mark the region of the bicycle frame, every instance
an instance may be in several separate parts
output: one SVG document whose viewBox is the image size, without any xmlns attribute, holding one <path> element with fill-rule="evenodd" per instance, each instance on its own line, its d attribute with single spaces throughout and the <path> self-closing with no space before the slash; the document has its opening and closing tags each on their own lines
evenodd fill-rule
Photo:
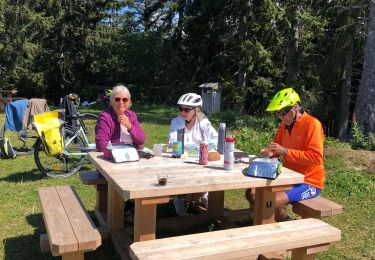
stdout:
<svg viewBox="0 0 375 260">
<path fill-rule="evenodd" d="M 83 155 L 81 156 L 86 156 L 88 152 L 86 151 L 94 151 L 96 147 L 96 145 L 92 143 L 89 143 L 87 136 L 82 126 L 80 125 L 78 129 L 75 133 L 75 134 L 65 141 L 64 142 L 64 147 L 63 154 L 69 156 L 78 156 Z M 84 150 L 85 148 L 86 152 L 75 153 L 71 153 L 65 150 L 65 146 L 66 147 L 74 140 L 79 136 L 82 137 L 82 138 L 84 142 Z"/>
<path fill-rule="evenodd" d="M 46 153 L 46 149 L 42 139 L 38 138 L 35 145 L 34 154 L 34 160 L 39 170 L 48 177 L 58 178 L 61 177 L 68 177 L 78 172 L 81 167 L 85 162 L 85 158 L 90 151 L 96 151 L 96 146 L 93 140 L 94 136 L 93 125 L 96 121 L 98 117 L 97 115 L 89 113 L 80 113 L 74 103 L 69 105 L 74 108 L 72 114 L 66 115 L 66 111 L 64 110 L 65 117 L 61 133 L 62 133 L 63 145 L 61 154 L 51 156 L 50 154 Z"/>
</svg>

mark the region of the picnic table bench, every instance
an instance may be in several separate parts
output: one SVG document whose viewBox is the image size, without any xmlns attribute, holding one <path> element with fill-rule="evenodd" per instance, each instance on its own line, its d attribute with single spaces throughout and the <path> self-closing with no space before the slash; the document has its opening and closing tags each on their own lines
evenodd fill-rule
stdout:
<svg viewBox="0 0 375 260">
<path fill-rule="evenodd" d="M 100 227 L 100 231 L 102 236 L 102 238 L 106 238 L 109 234 L 109 230 L 106 222 L 107 222 L 106 218 L 107 212 L 108 190 L 108 184 L 106 179 L 97 171 L 86 171 L 80 173 L 80 179 L 83 185 L 91 185 L 95 186 L 96 192 L 96 204 L 94 214 L 99 223 Z"/>
<path fill-rule="evenodd" d="M 80 173 L 80 179 L 83 184 L 88 185 L 92 185 L 96 186 L 96 205 L 95 210 L 99 211 L 100 212 L 106 212 L 107 210 L 107 193 L 108 195 L 107 188 L 107 182 L 105 178 L 97 171 L 86 171 Z"/>
<path fill-rule="evenodd" d="M 322 217 L 337 215 L 342 213 L 342 206 L 321 196 L 317 196 L 317 197 L 310 199 L 304 200 L 294 203 L 293 202 L 293 206 L 292 210 L 293 212 L 299 215 L 303 218 L 316 218 L 320 219 Z"/>
<path fill-rule="evenodd" d="M 69 186 L 56 186 L 52 187 L 43 187 L 38 190 L 43 216 L 47 231 L 49 246 L 53 256 L 60 256 L 61 254 L 63 260 L 71 260 L 84 259 L 84 252 L 94 250 L 101 245 L 101 237 L 99 233 L 85 209 L 74 188 Z M 43 251 L 43 240 L 46 236 L 41 234 L 41 246 Z"/>
<path fill-rule="evenodd" d="M 288 250 L 292 250 L 292 260 L 314 259 L 315 254 L 322 252 L 327 251 L 330 243 L 341 240 L 341 231 L 338 229 L 320 220 L 311 218 L 284 222 L 253 226 L 210 232 L 153 240 L 137 242 L 130 245 L 130 256 L 134 259 L 246 259 L 257 259 L 258 255 L 280 251 Z"/>
</svg>

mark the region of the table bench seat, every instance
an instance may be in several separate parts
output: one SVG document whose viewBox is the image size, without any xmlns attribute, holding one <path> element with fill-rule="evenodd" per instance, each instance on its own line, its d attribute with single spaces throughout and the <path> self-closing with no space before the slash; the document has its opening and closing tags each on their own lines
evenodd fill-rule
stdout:
<svg viewBox="0 0 375 260">
<path fill-rule="evenodd" d="M 106 212 L 107 210 L 108 187 L 106 179 L 102 177 L 102 176 L 99 172 L 95 171 L 87 171 L 85 172 L 81 172 L 80 175 L 80 179 L 83 184 L 88 185 L 92 185 L 96 186 L 96 205 L 95 210 L 99 212 Z"/>
<path fill-rule="evenodd" d="M 297 202 L 293 204 L 293 212 L 299 215 L 303 218 L 316 218 L 320 219 L 322 217 L 337 215 L 342 213 L 342 207 L 341 205 L 322 197 L 323 196 L 316 196 L 318 197 Z"/>
<path fill-rule="evenodd" d="M 55 187 L 43 187 L 38 190 L 44 221 L 47 231 L 48 239 L 51 251 L 53 256 L 60 256 L 61 254 L 63 260 L 74 259 L 84 259 L 84 252 L 94 250 L 101 245 L 101 237 L 98 231 L 85 209 L 74 188 L 69 186 L 57 186 Z M 45 236 L 41 235 L 41 239 L 45 239 Z M 41 241 L 41 245 L 45 242 Z"/>
<path fill-rule="evenodd" d="M 258 255 L 263 254 L 287 250 L 292 250 L 292 259 L 313 259 L 315 254 L 328 250 L 329 243 L 339 241 L 341 237 L 341 231 L 318 219 L 303 219 L 293 221 L 253 226 L 210 232 L 146 241 L 133 243 L 130 247 L 130 256 L 134 259 L 231 259 L 239 258 L 257 259 Z"/>
<path fill-rule="evenodd" d="M 99 172 L 95 171 L 86 171 L 80 173 L 80 179 L 83 184 L 88 185 L 94 185 L 107 184 L 107 183 L 106 179 L 102 177 L 102 176 Z"/>
</svg>

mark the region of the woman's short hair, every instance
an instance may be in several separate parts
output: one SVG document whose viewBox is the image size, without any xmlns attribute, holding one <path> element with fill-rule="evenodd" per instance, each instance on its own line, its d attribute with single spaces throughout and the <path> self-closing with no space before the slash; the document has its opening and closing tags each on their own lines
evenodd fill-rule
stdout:
<svg viewBox="0 0 375 260">
<path fill-rule="evenodd" d="M 110 103 L 113 104 L 113 100 L 115 96 L 119 93 L 125 93 L 125 95 L 127 95 L 130 99 L 131 97 L 131 96 L 130 92 L 126 86 L 125 88 L 125 85 L 121 83 L 120 83 L 118 84 L 117 84 L 113 87 L 112 92 L 110 98 Z"/>
</svg>

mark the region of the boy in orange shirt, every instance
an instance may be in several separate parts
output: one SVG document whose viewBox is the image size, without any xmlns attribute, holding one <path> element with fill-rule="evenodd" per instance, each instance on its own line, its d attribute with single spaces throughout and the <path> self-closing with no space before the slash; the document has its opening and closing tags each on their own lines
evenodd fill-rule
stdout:
<svg viewBox="0 0 375 260">
<path fill-rule="evenodd" d="M 299 105 L 300 99 L 297 93 L 291 87 L 278 92 L 271 101 L 266 111 L 276 111 L 281 122 L 273 142 L 265 148 L 261 150 L 261 154 L 266 157 L 276 157 L 283 156 L 284 160 L 284 166 L 304 175 L 304 183 L 296 185 L 289 191 L 276 193 L 275 210 L 275 217 L 276 221 L 282 221 L 290 219 L 288 216 L 284 207 L 289 203 L 311 198 L 316 197 L 324 187 L 325 172 L 323 162 L 323 149 L 324 135 L 321 123 L 315 118 L 305 112 L 303 108 Z M 252 205 L 254 202 L 254 190 L 246 190 L 246 197 Z"/>
</svg>

